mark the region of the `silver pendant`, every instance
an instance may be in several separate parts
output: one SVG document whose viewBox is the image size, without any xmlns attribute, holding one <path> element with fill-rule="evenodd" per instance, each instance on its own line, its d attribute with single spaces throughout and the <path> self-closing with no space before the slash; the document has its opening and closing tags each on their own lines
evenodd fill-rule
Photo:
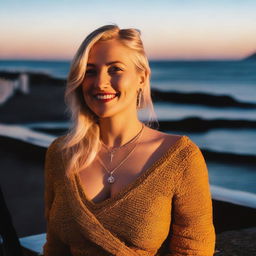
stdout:
<svg viewBox="0 0 256 256">
<path fill-rule="evenodd" d="M 113 152 L 111 152 L 110 157 L 110 162 L 112 162 L 113 156 Z"/>
<path fill-rule="evenodd" d="M 115 182 L 115 179 L 112 175 L 112 174 L 108 177 L 107 181 L 109 181 L 107 182 L 111 184 Z"/>
</svg>

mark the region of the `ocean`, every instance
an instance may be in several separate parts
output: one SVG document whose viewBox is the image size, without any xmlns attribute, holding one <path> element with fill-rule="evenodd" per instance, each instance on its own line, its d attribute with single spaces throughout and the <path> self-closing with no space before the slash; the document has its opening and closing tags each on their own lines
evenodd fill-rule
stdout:
<svg viewBox="0 0 256 256">
<path fill-rule="evenodd" d="M 234 161 L 225 162 L 221 160 L 207 161 L 210 183 L 215 186 L 256 194 L 256 80 L 256 61 L 242 60 L 244 61 L 150 61 L 150 65 L 152 74 L 151 79 L 151 88 L 166 93 L 177 93 L 183 100 L 155 100 L 154 105 L 159 121 L 169 121 L 173 123 L 192 118 L 201 120 L 202 125 L 208 122 L 215 124 L 206 129 L 198 130 L 191 132 L 186 131 L 186 127 L 180 130 L 170 128 L 164 132 L 187 135 L 203 150 L 213 152 L 220 156 L 228 154 L 232 156 Z M 19 71 L 41 73 L 47 74 L 56 78 L 66 79 L 71 61 L 34 61 L 0 60 L 0 71 L 4 71 L 15 72 Z M 22 126 L 33 128 L 33 126 L 39 128 L 44 126 L 44 123 L 38 124 L 30 124 Z M 53 122 L 47 125 L 58 128 L 60 124 Z M 248 163 L 244 161 L 239 162 L 240 157 L 247 157 Z M 197 102 L 197 98 L 200 93 L 201 100 Z M 225 104 L 220 100 L 224 98 Z M 184 100 L 188 96 L 188 101 Z M 68 126 L 67 122 L 64 126 Z"/>
</svg>

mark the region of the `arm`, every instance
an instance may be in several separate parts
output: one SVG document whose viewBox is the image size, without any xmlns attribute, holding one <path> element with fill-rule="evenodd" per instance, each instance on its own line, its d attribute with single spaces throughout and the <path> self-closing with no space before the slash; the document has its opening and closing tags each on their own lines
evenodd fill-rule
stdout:
<svg viewBox="0 0 256 256">
<path fill-rule="evenodd" d="M 176 192 L 173 198 L 172 221 L 170 229 L 170 240 L 168 246 L 168 253 L 164 256 L 182 256 L 186 255 L 195 256 L 212 256 L 214 252 L 215 240 L 215 234 L 212 217 L 212 204 L 209 186 L 207 167 L 203 156 L 199 148 L 196 145 L 195 151 L 185 159 L 185 167 L 182 176 L 180 177 Z"/>
<path fill-rule="evenodd" d="M 56 151 L 56 139 L 49 147 L 47 150 L 46 154 L 45 163 L 45 188 L 44 192 L 45 206 L 45 218 L 47 223 L 47 227 L 46 242 L 43 247 L 43 250 L 44 256 L 60 256 L 67 255 L 69 254 L 69 250 L 67 246 L 68 245 L 66 245 L 60 241 L 58 237 L 52 229 L 52 228 L 49 222 L 50 209 L 54 200 L 54 172 L 56 168 L 54 164 L 54 160 L 55 160 L 57 156 Z"/>
</svg>

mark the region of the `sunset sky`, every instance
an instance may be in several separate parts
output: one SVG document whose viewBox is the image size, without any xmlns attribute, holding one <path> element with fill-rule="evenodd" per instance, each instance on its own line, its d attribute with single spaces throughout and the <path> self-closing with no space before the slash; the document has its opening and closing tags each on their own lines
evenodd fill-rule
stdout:
<svg viewBox="0 0 256 256">
<path fill-rule="evenodd" d="M 92 1 L 80 0 L 46 0 L 42 1 L 32 0 L 1 1 L 0 16 L 0 30 L 1 34 L 0 47 L 0 59 L 70 59 L 86 35 L 93 30 L 102 25 L 115 23 L 122 28 L 136 27 L 141 30 L 146 51 L 150 59 L 239 59 L 256 51 L 256 0 L 214 0 L 210 1 L 200 0 L 133 0 L 128 1 L 106 0 L 96 0 Z"/>
</svg>

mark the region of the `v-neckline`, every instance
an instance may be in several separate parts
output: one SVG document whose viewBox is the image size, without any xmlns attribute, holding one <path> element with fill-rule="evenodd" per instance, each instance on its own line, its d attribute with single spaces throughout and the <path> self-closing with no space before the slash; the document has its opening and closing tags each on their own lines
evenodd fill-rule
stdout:
<svg viewBox="0 0 256 256">
<path fill-rule="evenodd" d="M 133 181 L 127 185 L 116 194 L 112 197 L 110 197 L 102 201 L 96 203 L 89 199 L 88 198 L 85 192 L 85 190 L 80 177 L 79 178 L 79 174 L 74 174 L 75 183 L 78 188 L 79 193 L 82 198 L 83 203 L 88 207 L 93 210 L 96 210 L 101 209 L 111 203 L 114 202 L 118 201 L 123 198 L 136 187 L 142 183 L 150 174 L 164 163 L 169 154 L 173 153 L 178 146 L 184 141 L 182 140 L 189 140 L 188 136 L 184 135 L 182 135 L 178 140 L 159 157 L 151 166 L 144 171 Z"/>
</svg>

